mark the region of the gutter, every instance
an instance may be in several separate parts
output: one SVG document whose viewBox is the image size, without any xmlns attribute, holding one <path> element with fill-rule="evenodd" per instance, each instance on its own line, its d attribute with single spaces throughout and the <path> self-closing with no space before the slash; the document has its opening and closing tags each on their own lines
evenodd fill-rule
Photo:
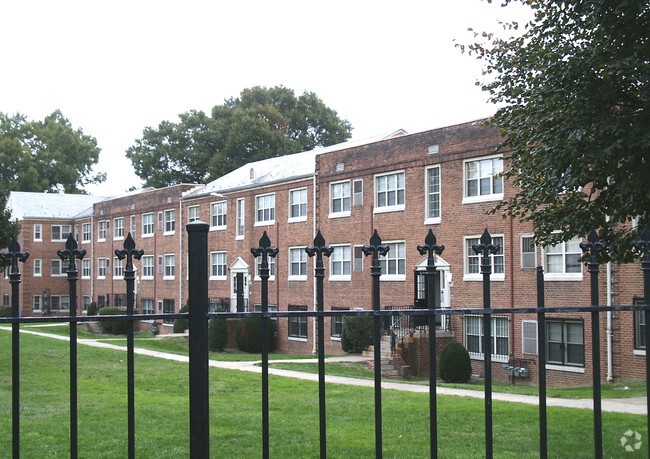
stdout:
<svg viewBox="0 0 650 459">
<path fill-rule="evenodd" d="M 610 383 L 614 381 L 613 372 L 613 358 L 612 341 L 613 337 L 612 322 L 613 317 L 612 315 L 612 311 L 607 311 L 607 324 L 606 328 L 607 346 L 607 374 L 606 381 Z M 612 306 L 612 299 L 613 295 L 612 286 L 612 264 L 610 260 L 607 265 L 607 306 Z"/>
</svg>

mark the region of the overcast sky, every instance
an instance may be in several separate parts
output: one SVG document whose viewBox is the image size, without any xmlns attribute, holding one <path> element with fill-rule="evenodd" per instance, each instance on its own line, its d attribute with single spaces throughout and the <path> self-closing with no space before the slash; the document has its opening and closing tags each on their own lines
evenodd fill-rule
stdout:
<svg viewBox="0 0 650 459">
<path fill-rule="evenodd" d="M 490 116 L 496 109 L 474 82 L 481 77 L 481 63 L 461 53 L 453 44 L 471 42 L 472 36 L 468 29 L 497 31 L 497 20 L 525 19 L 527 11 L 518 4 L 505 8 L 479 0 L 381 1 L 181 1 L 4 1 L 0 5 L 0 38 L 2 45 L 0 77 L 0 111 L 11 114 L 19 112 L 31 119 L 42 119 L 58 107 L 73 126 L 96 138 L 102 151 L 97 169 L 109 175 L 106 184 L 86 188 L 98 195 L 114 195 L 140 183 L 124 153 L 146 126 L 156 127 L 162 120 L 177 121 L 179 114 L 192 109 L 207 111 L 248 87 L 284 85 L 299 94 L 306 90 L 316 93 L 326 104 L 352 123 L 355 140 L 403 128 L 410 133 Z"/>
</svg>

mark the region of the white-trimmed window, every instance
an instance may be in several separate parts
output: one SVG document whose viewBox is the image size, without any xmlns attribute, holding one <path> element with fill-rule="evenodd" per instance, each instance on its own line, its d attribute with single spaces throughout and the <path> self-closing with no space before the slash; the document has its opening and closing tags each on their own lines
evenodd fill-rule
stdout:
<svg viewBox="0 0 650 459">
<path fill-rule="evenodd" d="M 82 279 L 89 279 L 91 276 L 91 260 L 89 259 L 83 259 L 82 262 Z"/>
<path fill-rule="evenodd" d="M 387 174 L 375 175 L 375 212 L 387 212 L 404 210 L 405 206 L 405 173 L 402 171 Z"/>
<path fill-rule="evenodd" d="M 106 258 L 98 258 L 97 261 L 98 273 L 97 278 L 100 279 L 105 279 L 106 275 L 107 267 L 108 263 Z"/>
<path fill-rule="evenodd" d="M 330 183 L 330 211 L 329 216 L 330 218 L 341 217 L 345 217 L 350 215 L 350 180 L 345 181 Z"/>
<path fill-rule="evenodd" d="M 42 240 L 42 224 L 34 224 L 34 241 L 37 242 L 41 242 Z"/>
<path fill-rule="evenodd" d="M 236 204 L 236 239 L 243 239 L 245 235 L 245 198 L 238 198 Z"/>
<path fill-rule="evenodd" d="M 256 196 L 255 201 L 256 199 L 256 226 L 263 225 L 270 225 L 275 223 L 275 193 L 271 193 L 263 195 Z"/>
<path fill-rule="evenodd" d="M 300 188 L 300 189 L 289 190 L 289 217 L 288 221 L 292 222 L 307 221 L 307 188 Z"/>
<path fill-rule="evenodd" d="M 113 259 L 113 270 L 114 268 L 113 274 L 113 278 L 123 278 L 124 272 L 123 267 L 122 260 L 119 260 L 119 258 L 115 257 Z"/>
<path fill-rule="evenodd" d="M 536 320 L 522 320 L 522 353 L 524 354 L 537 355 L 538 351 L 538 335 L 537 331 L 538 324 Z"/>
<path fill-rule="evenodd" d="M 51 305 L 51 311 L 65 311 L 69 310 L 70 303 L 69 299 L 69 295 L 53 295 L 50 297 Z"/>
<path fill-rule="evenodd" d="M 175 233 L 175 209 L 169 209 L 164 211 L 164 235 L 170 235 Z"/>
<path fill-rule="evenodd" d="M 357 179 L 352 182 L 353 192 L 353 206 L 356 207 L 363 206 L 363 179 Z"/>
<path fill-rule="evenodd" d="M 106 236 L 109 226 L 109 221 L 107 220 L 101 220 L 103 221 L 98 221 L 98 242 L 103 242 L 106 240 Z"/>
<path fill-rule="evenodd" d="M 142 237 L 152 237 L 154 233 L 154 213 L 146 213 L 142 215 Z"/>
<path fill-rule="evenodd" d="M 335 340 L 340 340 L 342 336 L 342 333 L 345 317 L 341 315 L 336 316 L 332 316 L 331 321 L 331 337 Z M 333 311 L 337 310 L 339 311 L 350 310 L 346 307 L 333 307 L 332 309 Z"/>
<path fill-rule="evenodd" d="M 641 351 L 645 352 L 646 348 L 645 318 L 645 310 L 638 310 L 634 312 L 634 316 L 633 320 L 634 326 L 634 347 L 636 351 Z M 633 305 L 641 305 L 646 303 L 644 297 L 637 297 L 633 299 Z"/>
<path fill-rule="evenodd" d="M 425 224 L 439 223 L 441 220 L 441 203 L 440 180 L 440 166 L 433 166 L 435 167 L 430 167 L 425 170 Z"/>
<path fill-rule="evenodd" d="M 131 215 L 130 218 L 130 232 L 133 238 L 137 237 L 136 236 L 136 217 L 135 215 Z"/>
<path fill-rule="evenodd" d="M 189 223 L 200 220 L 199 219 L 199 213 L 200 207 L 197 205 L 193 206 L 188 207 L 188 221 Z"/>
<path fill-rule="evenodd" d="M 227 279 L 227 252 L 211 252 L 211 265 L 210 280 L 223 280 Z"/>
<path fill-rule="evenodd" d="M 142 299 L 141 300 L 141 304 L 142 314 L 155 314 L 154 299 L 144 298 Z"/>
<path fill-rule="evenodd" d="M 546 358 L 547 364 L 555 365 L 584 367 L 584 322 L 581 320 L 573 320 L 567 319 L 557 320 L 547 318 L 545 323 L 546 327 Z"/>
<path fill-rule="evenodd" d="M 51 262 L 51 277 L 62 276 L 66 274 L 63 270 L 62 264 L 62 260 L 58 259 L 52 259 Z"/>
<path fill-rule="evenodd" d="M 82 311 L 83 313 L 87 313 L 90 303 L 90 296 L 88 295 L 83 295 L 82 298 Z"/>
<path fill-rule="evenodd" d="M 34 259 L 34 263 L 33 261 L 34 267 L 34 277 L 41 277 L 42 275 L 42 259 Z"/>
<path fill-rule="evenodd" d="M 463 203 L 499 200 L 503 199 L 503 177 L 499 176 L 503 169 L 503 160 L 501 156 L 494 156 L 475 160 L 468 160 L 464 161 L 464 188 Z"/>
<path fill-rule="evenodd" d="M 468 236 L 464 237 L 464 247 L 465 257 L 464 276 L 463 280 L 468 281 L 482 281 L 483 278 L 480 269 L 482 254 L 476 254 L 471 246 L 481 243 L 479 234 L 475 236 Z M 490 276 L 490 281 L 503 281 L 505 277 L 504 239 L 503 235 L 492 236 L 492 244 L 500 246 L 496 254 L 489 254 L 492 266 L 492 272 Z"/>
<path fill-rule="evenodd" d="M 304 249 L 304 247 L 293 247 L 289 249 L 289 280 L 307 280 L 307 254 Z"/>
<path fill-rule="evenodd" d="M 33 298 L 33 311 L 40 311 L 42 302 L 41 299 L 41 295 L 34 295 Z"/>
<path fill-rule="evenodd" d="M 349 281 L 351 278 L 351 245 L 332 245 L 333 251 L 330 257 L 330 280 L 344 280 Z"/>
<path fill-rule="evenodd" d="M 91 232 L 91 223 L 83 223 L 82 226 L 82 243 L 87 243 L 91 242 L 91 237 L 92 239 Z"/>
<path fill-rule="evenodd" d="M 521 268 L 523 269 L 536 268 L 537 262 L 537 252 L 535 243 L 533 235 L 521 235 Z"/>
<path fill-rule="evenodd" d="M 164 254 L 164 280 L 169 280 L 174 279 L 175 275 L 175 254 Z"/>
<path fill-rule="evenodd" d="M 355 245 L 354 248 L 354 263 L 353 270 L 356 272 L 362 272 L 363 270 L 363 260 L 364 256 L 362 248 L 364 246 L 360 245 Z"/>
<path fill-rule="evenodd" d="M 142 257 L 142 280 L 150 279 L 149 280 L 154 278 L 154 255 L 146 255 Z"/>
<path fill-rule="evenodd" d="M 124 218 L 122 217 L 118 217 L 120 218 L 115 218 L 114 221 L 113 228 L 114 234 L 113 236 L 114 240 L 120 240 L 124 238 Z"/>
<path fill-rule="evenodd" d="M 463 315 L 464 344 L 471 358 L 484 359 L 484 338 L 483 317 L 479 315 Z M 493 316 L 491 319 L 491 328 L 490 332 L 491 338 L 491 356 L 493 361 L 507 362 L 509 357 L 509 319 L 506 317 Z"/>
<path fill-rule="evenodd" d="M 62 241 L 66 241 L 71 231 L 71 225 L 52 225 L 51 228 L 52 233 L 51 236 L 51 241 L 55 242 Z"/>
<path fill-rule="evenodd" d="M 389 249 L 388 253 L 385 255 L 379 255 L 379 261 L 381 268 L 381 280 L 397 280 L 402 281 L 406 279 L 406 259 L 405 242 L 403 241 L 385 242 Z"/>
<path fill-rule="evenodd" d="M 218 201 L 220 202 L 211 203 L 210 211 L 211 217 L 210 224 L 212 229 L 226 229 L 227 225 L 227 201 Z"/>
<path fill-rule="evenodd" d="M 275 257 L 267 257 L 269 268 L 269 279 L 270 281 L 275 279 L 275 270 L 276 266 Z M 261 280 L 260 273 L 261 261 L 261 256 L 255 257 L 255 280 Z"/>
<path fill-rule="evenodd" d="M 300 340 L 306 341 L 308 337 L 308 322 L 307 317 L 289 317 L 288 322 L 288 333 L 289 339 Z M 307 311 L 307 307 L 305 306 L 288 305 L 288 311 Z"/>
<path fill-rule="evenodd" d="M 583 275 L 582 270 L 582 265 L 579 260 L 582 255 L 582 251 L 580 247 L 581 238 L 577 237 L 568 241 L 559 243 L 558 245 L 543 247 L 544 276 L 545 280 L 582 280 Z"/>
</svg>

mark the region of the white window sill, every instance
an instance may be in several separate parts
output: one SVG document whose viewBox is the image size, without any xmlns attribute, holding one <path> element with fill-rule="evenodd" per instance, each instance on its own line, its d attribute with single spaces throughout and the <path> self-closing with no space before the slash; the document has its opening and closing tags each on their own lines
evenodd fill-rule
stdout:
<svg viewBox="0 0 650 459">
<path fill-rule="evenodd" d="M 227 228 L 227 226 L 211 226 L 209 229 L 209 231 L 217 231 L 226 230 Z"/>
<path fill-rule="evenodd" d="M 33 311 L 31 312 L 36 313 L 42 313 L 42 310 L 33 309 Z"/>
<path fill-rule="evenodd" d="M 163 279 L 164 281 L 175 280 L 175 276 L 163 276 Z"/>
<path fill-rule="evenodd" d="M 34 239 L 34 242 L 42 242 L 42 239 Z"/>
<path fill-rule="evenodd" d="M 154 233 L 145 233 L 147 234 L 143 234 L 142 233 L 141 238 L 152 238 L 154 235 Z"/>
<path fill-rule="evenodd" d="M 40 277 L 38 278 L 42 277 L 42 274 L 34 274 L 33 277 Z"/>
<path fill-rule="evenodd" d="M 380 278 L 381 281 L 386 281 L 390 282 L 395 281 L 405 281 L 406 279 L 406 275 L 389 275 L 385 274 L 387 275 L 381 275 Z"/>
<path fill-rule="evenodd" d="M 163 236 L 173 236 L 175 233 L 175 231 L 171 231 L 167 232 L 167 231 L 163 233 Z"/>
<path fill-rule="evenodd" d="M 475 282 L 482 282 L 483 280 L 483 275 L 481 274 L 465 274 L 463 278 L 463 281 Z M 505 279 L 505 274 L 501 273 L 493 273 L 491 274 L 490 275 L 490 281 L 504 281 Z"/>
<path fill-rule="evenodd" d="M 97 280 L 105 280 L 105 276 L 99 276 L 98 275 Z"/>
<path fill-rule="evenodd" d="M 633 351 L 634 355 L 641 356 L 645 356 L 646 354 L 646 350 L 638 349 L 636 349 Z"/>
<path fill-rule="evenodd" d="M 304 276 L 288 276 L 288 281 L 305 281 L 307 280 L 307 276 L 306 275 Z"/>
<path fill-rule="evenodd" d="M 275 220 L 271 220 L 267 221 L 261 221 L 255 222 L 254 227 L 266 226 L 270 226 L 275 224 Z"/>
<path fill-rule="evenodd" d="M 235 240 L 244 240 L 244 235 L 239 235 L 235 237 Z"/>
<path fill-rule="evenodd" d="M 123 280 L 123 276 L 113 276 L 113 280 Z"/>
<path fill-rule="evenodd" d="M 90 279 L 90 276 L 82 276 L 81 278 L 82 280 L 86 280 Z"/>
<path fill-rule="evenodd" d="M 548 273 L 544 272 L 544 281 L 583 281 L 583 273 Z"/>
<path fill-rule="evenodd" d="M 491 358 L 491 362 L 504 363 L 508 363 L 509 358 L 506 356 L 492 355 Z M 480 360 L 484 361 L 484 355 L 482 354 L 473 353 L 469 353 L 471 359 L 474 360 Z"/>
<path fill-rule="evenodd" d="M 400 211 L 404 211 L 405 210 L 405 206 L 406 205 L 403 204 L 399 205 L 389 206 L 379 207 L 375 207 L 373 211 L 374 214 L 385 213 Z"/>
<path fill-rule="evenodd" d="M 290 341 L 307 342 L 309 340 L 306 338 L 295 337 L 289 336 L 288 338 L 289 342 Z"/>
<path fill-rule="evenodd" d="M 115 237 L 114 236 L 113 241 L 119 241 L 124 240 L 124 236 L 120 236 L 122 237 Z"/>
<path fill-rule="evenodd" d="M 288 218 L 287 223 L 291 223 L 306 222 L 307 220 L 307 216 L 302 216 L 300 217 Z"/>
<path fill-rule="evenodd" d="M 104 242 L 107 240 L 104 238 L 100 239 L 97 240 L 98 244 L 100 242 Z M 54 240 L 53 242 L 55 242 Z"/>
<path fill-rule="evenodd" d="M 166 327 L 173 327 L 173 323 L 163 323 L 162 325 Z"/>
<path fill-rule="evenodd" d="M 338 275 L 333 275 L 329 277 L 328 280 L 332 282 L 339 282 L 344 281 L 342 282 L 347 282 L 351 281 L 351 276 L 349 275 L 344 275 L 336 276 Z"/>
<path fill-rule="evenodd" d="M 434 224 L 440 224 L 441 222 L 441 217 L 436 217 L 434 218 L 429 218 L 425 219 L 424 223 L 425 225 Z"/>
<path fill-rule="evenodd" d="M 334 341 L 341 341 L 341 337 L 339 336 L 331 336 L 331 340 Z"/>
<path fill-rule="evenodd" d="M 503 192 L 498 194 L 485 195 L 481 196 L 463 197 L 462 204 L 469 204 L 486 202 L 497 201 L 503 200 Z"/>
<path fill-rule="evenodd" d="M 346 211 L 342 212 L 330 213 L 328 216 L 329 219 L 340 218 L 350 217 L 351 213 L 350 211 Z"/>
<path fill-rule="evenodd" d="M 546 364 L 546 369 L 549 370 L 554 370 L 575 373 L 580 373 L 584 374 L 586 372 L 585 371 L 584 367 L 577 367 L 561 365 L 550 364 Z"/>
<path fill-rule="evenodd" d="M 211 276 L 210 275 L 209 280 L 214 281 L 212 280 L 221 281 L 227 280 L 227 276 Z"/>
<path fill-rule="evenodd" d="M 64 277 L 67 275 L 64 273 L 60 274 L 51 274 L 51 277 Z"/>
<path fill-rule="evenodd" d="M 84 240 L 80 243 L 84 244 L 88 244 L 92 241 L 88 240 Z M 36 240 L 35 242 L 37 242 Z"/>
<path fill-rule="evenodd" d="M 142 275 L 141 280 L 153 280 L 154 278 L 154 276 L 143 276 Z"/>
</svg>

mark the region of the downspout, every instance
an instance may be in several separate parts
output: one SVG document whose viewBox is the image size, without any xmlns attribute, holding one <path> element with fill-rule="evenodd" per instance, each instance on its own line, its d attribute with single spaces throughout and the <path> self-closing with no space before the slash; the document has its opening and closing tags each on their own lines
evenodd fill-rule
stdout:
<svg viewBox="0 0 650 459">
<path fill-rule="evenodd" d="M 317 172 L 315 171 L 313 178 L 313 192 L 312 190 L 313 198 L 313 236 L 315 239 L 317 226 L 316 219 L 316 176 Z M 313 341 L 312 354 L 317 354 L 317 336 L 316 338 L 317 328 L 316 317 L 312 317 Z M 316 311 L 317 307 L 316 308 L 317 299 L 316 282 L 313 281 L 313 310 Z M 315 160 L 317 163 L 317 158 Z"/>
<path fill-rule="evenodd" d="M 184 261 L 183 252 L 183 247 L 182 243 L 183 239 L 183 223 L 182 200 L 182 195 L 179 199 L 179 229 L 178 227 L 179 235 L 179 296 L 179 300 L 178 310 L 183 307 L 183 265 Z"/>
<path fill-rule="evenodd" d="M 613 374 L 613 363 L 612 340 L 613 336 L 612 329 L 612 311 L 607 311 L 607 324 L 606 328 L 607 346 L 607 376 L 606 381 L 610 383 L 614 381 Z M 607 307 L 612 306 L 612 298 L 613 294 L 612 289 L 612 264 L 610 260 L 607 264 L 607 300 Z"/>
<path fill-rule="evenodd" d="M 95 278 L 94 273 L 95 273 L 94 268 L 94 249 L 95 245 L 94 232 L 94 206 L 93 208 L 93 213 L 91 216 L 91 232 L 90 265 L 90 290 L 91 302 L 95 301 L 94 300 L 94 282 Z"/>
<path fill-rule="evenodd" d="M 513 221 L 513 217 L 510 213 L 509 223 L 510 229 L 509 227 L 510 233 L 509 241 L 510 247 L 509 251 L 510 253 L 510 305 L 511 309 L 514 309 L 514 248 Z M 514 347 L 515 326 L 514 321 L 515 317 L 513 312 L 510 315 L 510 336 L 513 338 L 509 340 L 510 344 L 510 354 L 514 359 L 515 345 Z M 515 385 L 515 377 L 513 373 L 512 380 L 512 384 Z"/>
</svg>

